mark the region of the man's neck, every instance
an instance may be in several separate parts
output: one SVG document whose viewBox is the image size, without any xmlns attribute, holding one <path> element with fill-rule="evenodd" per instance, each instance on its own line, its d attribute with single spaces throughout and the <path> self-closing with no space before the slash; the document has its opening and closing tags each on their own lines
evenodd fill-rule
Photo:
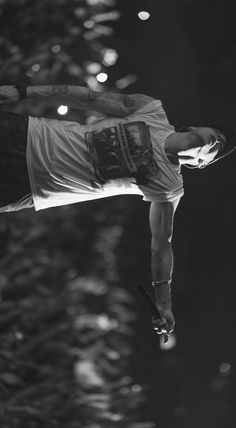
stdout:
<svg viewBox="0 0 236 428">
<path fill-rule="evenodd" d="M 171 163 L 178 165 L 179 163 L 178 157 L 178 153 L 179 151 L 188 149 L 190 141 L 189 140 L 189 133 L 175 132 L 168 136 L 165 142 L 165 151 L 167 156 Z"/>
</svg>

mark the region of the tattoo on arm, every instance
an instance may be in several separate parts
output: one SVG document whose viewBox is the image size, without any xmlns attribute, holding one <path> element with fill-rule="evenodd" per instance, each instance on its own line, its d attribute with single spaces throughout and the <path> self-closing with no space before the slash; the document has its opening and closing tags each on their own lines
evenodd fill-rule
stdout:
<svg viewBox="0 0 236 428">
<path fill-rule="evenodd" d="M 125 108 L 128 108 L 126 109 L 133 111 L 131 110 L 135 110 L 136 102 L 134 98 L 131 97 L 133 96 L 126 95 L 124 96 L 123 97 L 123 101 Z"/>
<path fill-rule="evenodd" d="M 163 305 L 171 305 L 171 286 L 167 287 L 164 285 L 165 286 L 161 286 L 155 287 L 155 289 L 154 291 L 156 300 L 162 304 Z"/>
<path fill-rule="evenodd" d="M 89 89 L 88 96 L 88 98 L 86 99 L 91 100 L 96 100 L 102 97 L 103 95 L 104 97 L 104 93 L 96 91 Z"/>
<path fill-rule="evenodd" d="M 122 117 L 130 114 L 134 112 L 139 108 L 151 100 L 153 98 L 140 94 L 124 94 L 108 92 L 101 92 L 93 90 L 89 88 L 83 88 L 83 92 L 80 96 L 80 101 L 88 102 L 87 107 L 93 107 L 94 109 L 103 113 L 111 114 Z M 59 85 L 59 91 L 62 89 Z M 52 87 L 57 89 L 57 86 Z M 65 93 L 62 94 L 65 95 Z"/>
<path fill-rule="evenodd" d="M 100 100 L 113 103 L 118 103 L 116 104 L 125 107 L 123 108 L 132 109 L 135 105 L 135 100 L 131 97 L 128 95 L 117 93 L 107 92 L 100 92 L 92 90 L 89 90 L 88 99 L 92 101 L 96 100 Z"/>
<path fill-rule="evenodd" d="M 51 88 L 51 95 L 54 96 L 64 96 L 68 94 L 68 85 L 53 85 Z"/>
</svg>

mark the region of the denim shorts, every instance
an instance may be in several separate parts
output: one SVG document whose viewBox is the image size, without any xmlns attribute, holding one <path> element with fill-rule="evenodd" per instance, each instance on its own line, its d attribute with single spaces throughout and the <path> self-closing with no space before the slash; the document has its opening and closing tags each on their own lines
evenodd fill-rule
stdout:
<svg viewBox="0 0 236 428">
<path fill-rule="evenodd" d="M 17 211 L 26 208 L 30 208 L 34 207 L 26 159 L 27 134 L 28 130 L 28 117 L 25 115 L 21 115 L 10 112 L 0 111 L 0 213 L 12 211 Z"/>
</svg>

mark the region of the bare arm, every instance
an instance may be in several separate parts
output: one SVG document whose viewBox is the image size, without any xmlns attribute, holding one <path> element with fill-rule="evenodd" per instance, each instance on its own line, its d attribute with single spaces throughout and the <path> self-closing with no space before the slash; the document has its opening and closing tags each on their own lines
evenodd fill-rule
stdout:
<svg viewBox="0 0 236 428">
<path fill-rule="evenodd" d="M 138 109 L 152 100 L 152 98 L 143 94 L 122 94 L 110 92 L 101 92 L 92 90 L 83 86 L 61 85 L 43 85 L 41 86 L 28 86 L 26 92 L 26 98 L 35 99 L 43 101 L 52 104 L 64 104 L 79 109 L 92 110 L 109 115 L 113 115 L 121 117 L 127 116 L 138 110 Z M 4 103 L 14 102 L 19 100 L 19 94 L 17 89 L 13 86 L 0 86 L 0 103 Z"/>
<path fill-rule="evenodd" d="M 179 202 L 179 198 L 177 201 L 164 203 L 154 202 L 151 203 L 149 216 L 151 232 L 151 268 L 153 281 L 169 280 L 169 283 L 160 284 L 154 287 L 156 304 L 163 317 L 166 319 L 169 324 L 169 331 L 173 330 L 174 322 L 174 318 L 171 309 L 172 304 L 171 297 L 171 284 L 174 260 L 172 246 L 172 239 L 174 214 Z"/>
<path fill-rule="evenodd" d="M 152 202 L 150 206 L 150 212 L 149 217 L 151 232 L 151 241 L 152 263 L 152 273 L 153 281 L 168 279 L 172 279 L 173 265 L 173 254 L 171 241 L 172 241 L 173 230 L 173 226 L 174 214 L 178 204 L 180 200 L 177 200 L 173 202 L 158 203 L 160 202 Z"/>
<path fill-rule="evenodd" d="M 54 85 L 50 86 L 33 86 L 27 88 L 27 97 L 32 98 L 39 98 L 53 104 L 58 102 L 67 104 L 75 108 L 82 109 L 88 109 L 97 111 L 102 113 L 119 116 L 126 116 L 134 112 L 144 105 L 149 102 L 153 98 L 140 94 L 135 94 L 129 95 L 110 92 L 105 92 L 105 93 L 92 90 L 91 89 L 79 86 L 61 85 Z"/>
</svg>

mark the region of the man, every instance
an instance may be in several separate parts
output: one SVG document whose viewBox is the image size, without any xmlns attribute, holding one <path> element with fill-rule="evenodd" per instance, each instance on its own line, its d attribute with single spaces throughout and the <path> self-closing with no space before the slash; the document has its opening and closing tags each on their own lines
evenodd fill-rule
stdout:
<svg viewBox="0 0 236 428">
<path fill-rule="evenodd" d="M 0 87 L 0 104 L 6 104 L 26 98 L 45 101 L 57 105 L 63 104 L 79 109 L 94 110 L 105 115 L 88 125 L 53 119 L 26 117 L 4 112 L 0 113 L 1 121 L 1 161 L 0 212 L 14 211 L 24 208 L 34 207 L 36 211 L 41 209 L 122 194 L 137 194 L 150 203 L 151 253 L 151 267 L 156 304 L 162 316 L 162 322 L 153 324 L 159 333 L 169 334 L 174 330 L 174 318 L 171 307 L 171 283 L 173 267 L 172 236 L 174 215 L 180 199 L 184 193 L 181 166 L 185 165 L 191 168 L 201 168 L 226 156 L 236 148 L 236 133 L 232 127 L 220 124 L 184 128 L 177 132 L 169 122 L 161 102 L 145 95 L 127 95 L 108 92 L 102 93 L 78 86 L 57 85 L 49 86 L 28 86 L 22 85 Z"/>
</svg>

